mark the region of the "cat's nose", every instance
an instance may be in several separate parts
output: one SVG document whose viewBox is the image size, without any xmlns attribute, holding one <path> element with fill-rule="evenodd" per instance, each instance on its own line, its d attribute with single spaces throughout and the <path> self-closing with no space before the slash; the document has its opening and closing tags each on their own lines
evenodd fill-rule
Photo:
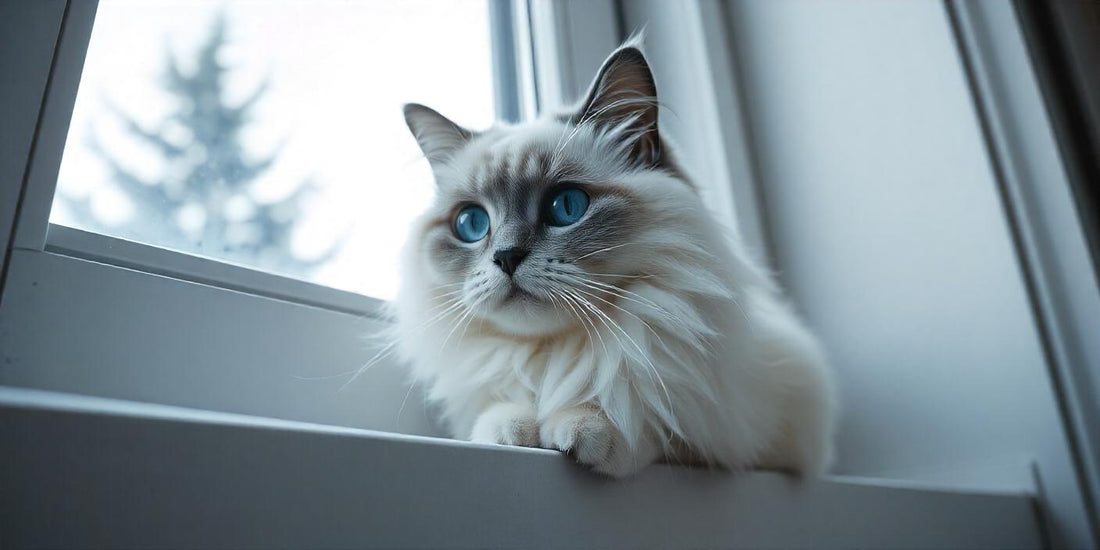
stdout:
<svg viewBox="0 0 1100 550">
<path fill-rule="evenodd" d="M 519 265 L 529 254 L 529 250 L 520 248 L 513 247 L 508 249 L 496 251 L 493 256 L 493 262 L 504 271 L 507 275 L 512 276 Z"/>
</svg>

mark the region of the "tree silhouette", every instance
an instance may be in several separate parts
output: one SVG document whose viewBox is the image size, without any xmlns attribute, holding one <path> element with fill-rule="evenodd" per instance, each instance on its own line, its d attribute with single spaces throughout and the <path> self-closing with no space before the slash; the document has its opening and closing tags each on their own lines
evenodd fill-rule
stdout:
<svg viewBox="0 0 1100 550">
<path fill-rule="evenodd" d="M 169 247 L 202 252 L 289 274 L 304 274 L 335 256 L 343 240 L 333 243 L 320 257 L 305 259 L 293 256 L 290 243 L 304 198 L 317 190 L 311 178 L 300 183 L 286 198 L 265 202 L 254 195 L 257 178 L 272 167 L 278 151 L 259 159 L 248 158 L 240 135 L 250 121 L 250 113 L 267 91 L 266 81 L 238 105 L 229 104 L 225 97 L 225 81 L 230 68 L 219 61 L 220 51 L 227 42 L 226 16 L 220 13 L 213 21 L 207 38 L 198 49 L 193 72 L 184 72 L 174 54 L 168 51 L 163 86 L 176 101 L 174 110 L 154 129 L 149 129 L 109 101 L 108 107 L 132 137 L 152 147 L 162 159 L 166 168 L 159 179 L 151 181 L 136 173 L 106 147 L 94 131 L 88 146 L 100 156 L 111 173 L 111 180 L 134 204 L 138 213 L 132 220 L 113 227 L 94 216 L 89 197 L 65 199 L 70 211 L 85 227 L 104 229 L 119 235 Z"/>
</svg>

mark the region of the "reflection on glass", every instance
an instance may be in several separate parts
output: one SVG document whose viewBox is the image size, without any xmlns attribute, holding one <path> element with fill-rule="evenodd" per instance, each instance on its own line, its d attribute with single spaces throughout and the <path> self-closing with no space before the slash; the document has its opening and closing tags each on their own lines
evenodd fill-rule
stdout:
<svg viewBox="0 0 1100 550">
<path fill-rule="evenodd" d="M 489 125 L 493 111 L 487 2 L 483 1 L 376 1 L 358 3 L 293 0 L 274 1 L 148 2 L 133 0 L 101 0 L 64 155 L 51 222 L 223 259 L 385 298 L 396 290 L 396 256 L 409 221 L 422 210 L 432 193 L 430 174 L 403 122 L 399 105 L 408 101 L 428 102 L 474 128 Z"/>
</svg>

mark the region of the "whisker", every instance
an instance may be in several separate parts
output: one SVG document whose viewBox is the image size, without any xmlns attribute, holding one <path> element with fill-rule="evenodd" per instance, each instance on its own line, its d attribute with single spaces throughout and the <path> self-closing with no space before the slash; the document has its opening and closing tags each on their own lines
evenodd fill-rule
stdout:
<svg viewBox="0 0 1100 550">
<path fill-rule="evenodd" d="M 325 377 L 314 378 L 314 379 L 331 378 L 335 378 L 352 374 L 352 375 L 337 391 L 341 391 L 357 379 L 368 370 L 392 354 L 397 342 L 396 340 L 388 343 L 365 363 L 364 365 L 356 369 L 342 373 Z M 443 307 L 445 309 L 419 325 L 412 330 L 419 330 L 427 327 L 445 318 L 450 314 L 463 306 L 462 301 L 454 300 L 449 302 L 445 302 L 436 308 Z M 299 377 L 299 379 L 307 380 L 312 378 L 307 378 Z"/>
<path fill-rule="evenodd" d="M 454 300 L 446 309 L 436 315 L 423 323 L 419 326 L 414 328 L 413 330 L 420 330 L 426 328 L 464 306 L 461 300 Z"/>
<path fill-rule="evenodd" d="M 579 283 L 592 290 L 601 291 L 655 310 L 671 320 L 679 320 L 669 312 L 647 298 L 631 291 L 622 288 L 615 285 L 587 279 L 574 275 L 572 277 Z"/>
<path fill-rule="evenodd" d="M 394 341 L 386 345 L 362 366 L 356 371 L 354 375 L 341 386 L 337 391 L 342 391 L 349 385 L 365 372 L 375 365 L 390 354 L 398 342 Z"/>
<path fill-rule="evenodd" d="M 663 348 L 668 349 L 660 335 L 651 325 L 634 313 L 627 310 L 616 304 L 597 295 L 580 289 L 573 289 L 578 292 L 601 301 L 632 317 L 644 325 L 656 338 Z"/>
<path fill-rule="evenodd" d="M 562 275 L 569 278 L 569 282 L 578 283 L 591 289 L 604 292 L 626 300 L 631 301 L 655 310 L 670 320 L 679 321 L 681 320 L 647 298 L 636 293 L 608 283 L 587 279 L 578 275 L 564 271 L 554 271 L 555 274 Z"/>
<path fill-rule="evenodd" d="M 441 352 L 445 349 L 448 342 L 450 338 L 454 333 L 458 327 L 468 316 L 472 315 L 472 308 L 466 307 L 462 315 L 454 324 L 451 330 L 447 335 L 440 346 L 439 351 Z"/>
<path fill-rule="evenodd" d="M 628 242 L 615 245 L 591 252 L 583 255 L 572 260 L 574 262 L 581 260 L 596 254 L 605 252 L 626 246 L 631 245 L 639 245 L 645 243 Z"/>
<path fill-rule="evenodd" d="M 598 276 L 603 276 L 620 278 L 631 279 L 647 279 L 655 277 L 651 274 L 635 275 L 622 274 L 606 273 L 599 273 L 587 271 L 583 273 L 587 275 Z"/>
<path fill-rule="evenodd" d="M 603 338 L 599 330 L 592 321 L 586 314 L 582 314 L 583 310 L 578 303 L 567 294 L 567 290 L 559 287 L 557 291 L 559 295 L 569 306 L 573 311 L 577 318 L 581 323 L 589 337 L 589 342 L 592 342 L 593 331 L 604 351 L 604 357 L 609 357 L 609 351 Z M 588 325 L 591 324 L 591 333 Z"/>
<path fill-rule="evenodd" d="M 342 372 L 328 375 L 312 376 L 291 375 L 292 378 L 303 381 L 310 381 L 325 380 L 343 377 L 355 373 L 358 369 L 357 367 L 356 369 L 352 369 Z"/>
<path fill-rule="evenodd" d="M 400 424 L 401 417 L 407 401 L 412 392 L 412 391 L 415 386 L 413 382 L 409 387 L 400 405 L 395 424 Z"/>
<path fill-rule="evenodd" d="M 608 326 L 609 330 L 614 326 L 634 347 L 645 361 L 653 375 L 656 379 L 664 391 L 669 408 L 670 414 L 673 414 L 673 406 L 671 396 L 666 384 L 646 352 L 641 347 L 621 326 L 588 300 L 575 294 L 573 295 L 600 318 L 601 322 Z"/>
<path fill-rule="evenodd" d="M 435 295 L 434 297 L 438 299 L 453 296 L 465 292 L 465 288 L 459 288 L 459 289 Z"/>
<path fill-rule="evenodd" d="M 460 345 L 463 340 L 468 328 L 472 323 L 476 315 L 471 315 L 466 322 L 461 333 L 457 342 L 456 341 L 456 346 Z M 482 303 L 489 298 L 489 294 L 484 294 L 470 307 L 471 311 Z M 480 317 L 478 321 L 481 321 Z"/>
</svg>

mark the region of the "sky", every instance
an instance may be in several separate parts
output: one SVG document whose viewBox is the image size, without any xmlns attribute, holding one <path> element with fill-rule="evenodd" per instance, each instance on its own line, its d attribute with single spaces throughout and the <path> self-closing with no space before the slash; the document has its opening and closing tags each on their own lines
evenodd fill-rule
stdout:
<svg viewBox="0 0 1100 550">
<path fill-rule="evenodd" d="M 87 144 L 93 131 L 130 170 L 154 180 L 164 167 L 155 153 L 130 137 L 106 106 L 110 101 L 148 128 L 155 129 L 174 104 L 160 85 L 167 51 L 175 52 L 185 72 L 191 68 L 188 57 L 207 36 L 210 23 L 221 9 L 226 12 L 230 36 L 222 61 L 231 67 L 227 93 L 230 104 L 244 99 L 267 78 L 270 86 L 243 138 L 248 151 L 259 159 L 281 146 L 278 160 L 256 185 L 257 195 L 276 200 L 308 176 L 316 180 L 322 191 L 307 204 L 292 245 L 295 254 L 306 258 L 322 254 L 339 235 L 347 235 L 340 253 L 309 276 L 312 281 L 385 299 L 395 295 L 398 283 L 396 260 L 410 221 L 424 209 L 434 193 L 429 169 L 402 119 L 401 104 L 412 101 L 430 105 L 459 123 L 475 129 L 491 125 L 494 111 L 488 8 L 486 0 L 376 0 L 356 2 L 337 0 L 100 0 L 59 176 L 59 192 L 74 197 L 90 196 L 97 218 L 114 223 L 135 219 L 153 224 L 161 220 L 147 219 L 110 182 L 110 173 Z M 50 222 L 80 227 L 62 201 L 56 201 Z"/>
</svg>

